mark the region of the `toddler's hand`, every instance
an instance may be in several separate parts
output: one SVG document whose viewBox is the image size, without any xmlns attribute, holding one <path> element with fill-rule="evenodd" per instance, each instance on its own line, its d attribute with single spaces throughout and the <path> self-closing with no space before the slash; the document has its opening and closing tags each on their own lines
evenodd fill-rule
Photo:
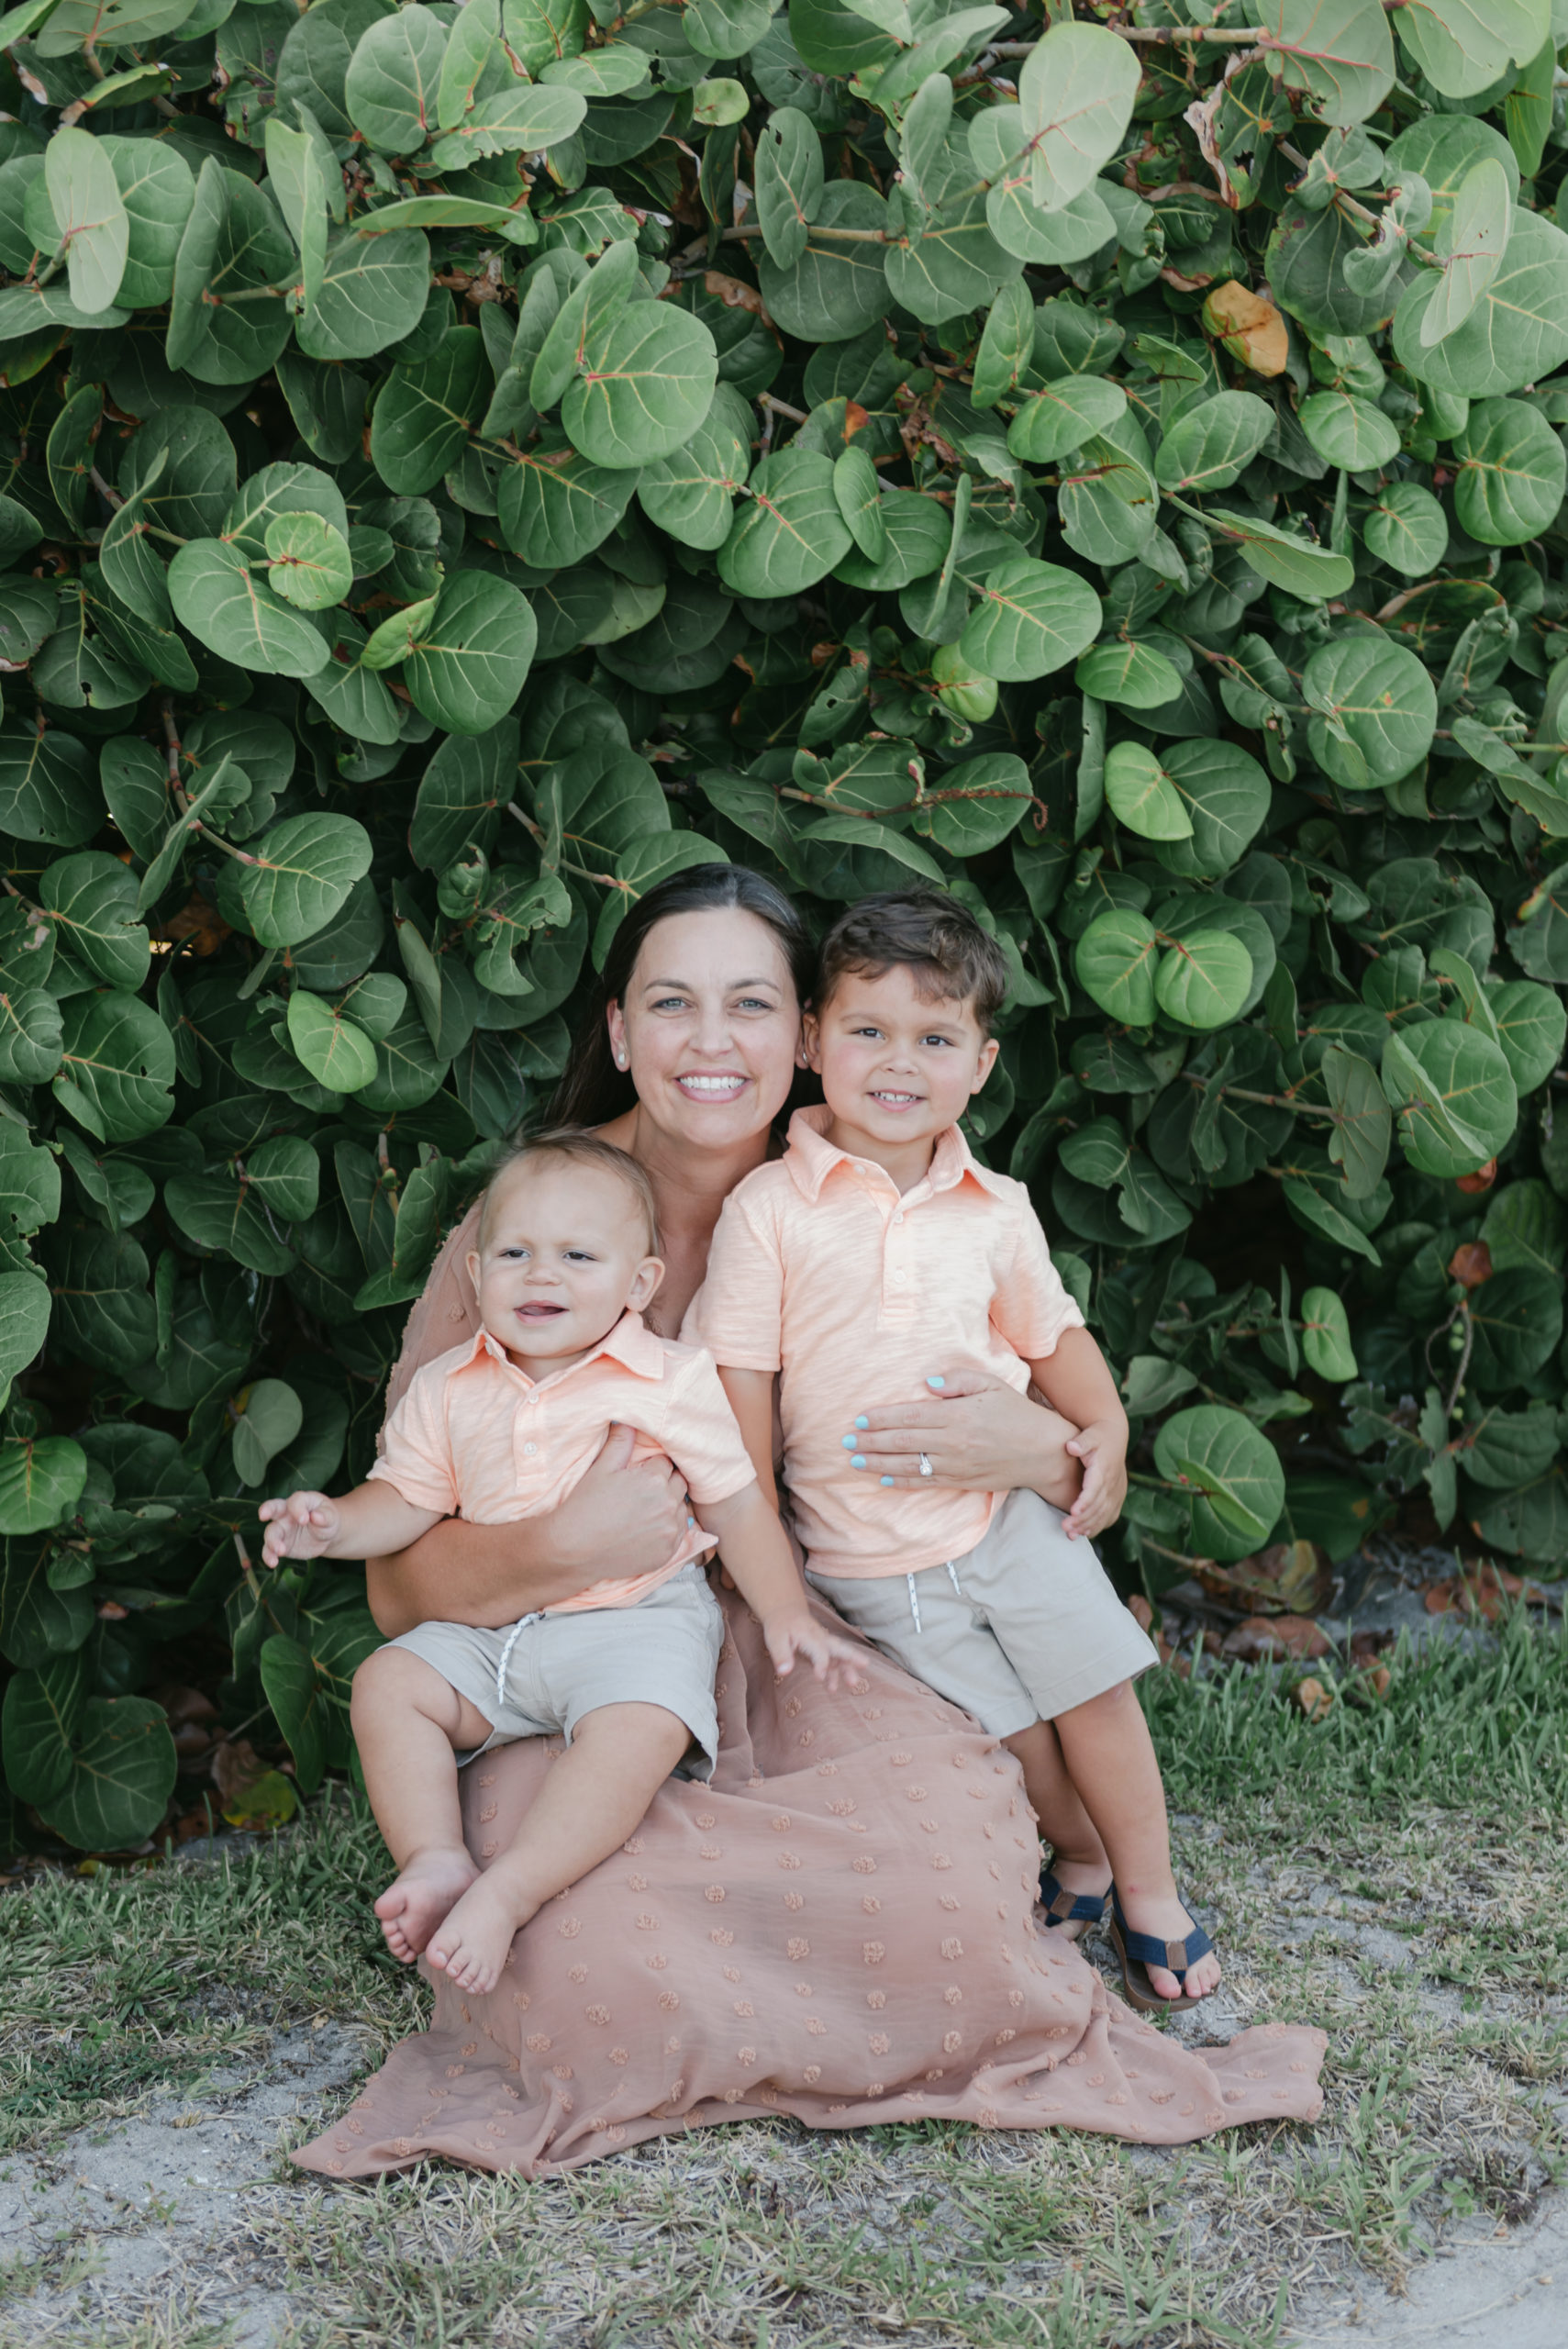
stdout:
<svg viewBox="0 0 1568 2349">
<path fill-rule="evenodd" d="M 1128 1487 L 1126 1455 L 1128 1431 L 1125 1420 L 1091 1422 L 1066 1442 L 1066 1453 L 1083 1462 L 1084 1478 L 1081 1492 L 1063 1523 L 1068 1539 L 1094 1538 L 1116 1521 L 1125 1502 Z"/>
<path fill-rule="evenodd" d="M 324 1554 L 339 1535 L 339 1513 L 335 1501 L 318 1492 L 298 1491 L 285 1498 L 270 1498 L 260 1505 L 258 1516 L 269 1528 L 263 1546 L 263 1564 L 273 1568 L 284 1558 L 311 1559 Z"/>
<path fill-rule="evenodd" d="M 863 1672 L 864 1653 L 844 1640 L 825 1631 L 804 1607 L 769 1616 L 762 1624 L 763 1635 L 771 1658 L 781 1675 L 791 1673 L 796 1655 L 804 1657 L 830 1691 L 837 1690 L 840 1664 L 856 1678 Z"/>
</svg>

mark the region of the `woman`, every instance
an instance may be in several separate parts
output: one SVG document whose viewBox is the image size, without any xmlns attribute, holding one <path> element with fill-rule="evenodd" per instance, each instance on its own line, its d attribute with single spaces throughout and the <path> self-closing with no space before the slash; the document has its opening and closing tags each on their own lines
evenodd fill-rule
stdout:
<svg viewBox="0 0 1568 2349">
<path fill-rule="evenodd" d="M 558 1898 L 525 1931 L 512 1971 L 488 1998 L 470 1998 L 438 1977 L 433 2029 L 401 2044 L 339 2124 L 294 2157 L 332 2176 L 383 2172 L 439 2153 L 481 2167 L 558 2170 L 651 2135 L 772 2110 L 829 2128 L 935 2115 L 998 2126 L 1075 2125 L 1148 2142 L 1182 2143 L 1239 2120 L 1316 2117 L 1322 2033 L 1275 2025 L 1194 2056 L 1127 2013 L 1068 1943 L 1033 1930 L 1038 1851 L 1017 1765 L 955 1709 L 868 1648 L 864 1694 L 830 1696 L 812 1679 L 776 1684 L 750 1611 L 729 1595 L 717 1687 L 722 1753 L 710 1785 L 670 1780 L 622 1854 Z M 671 877 L 625 918 L 552 1117 L 595 1125 L 647 1167 L 657 1195 L 669 1271 L 651 1319 L 673 1333 L 699 1284 L 723 1197 L 770 1152 L 800 1057 L 799 1013 L 810 970 L 805 931 L 786 898 L 744 868 L 709 865 Z M 370 1572 L 372 1609 L 388 1634 L 434 1616 L 498 1626 L 610 1574 L 648 1571 L 668 1554 L 684 1520 L 684 1497 L 666 1464 L 629 1465 L 630 1439 L 613 1431 L 597 1464 L 553 1516 L 495 1528 L 448 1522 Z M 1070 1489 L 1065 1423 L 1021 1397 L 975 1380 L 905 1440 L 945 1479 L 993 1490 L 1029 1485 L 1051 1499 Z M 467 1837 L 481 1863 L 506 1843 L 555 1748 L 531 1742 L 505 1748 L 464 1774 Z M 416 1369 L 475 1327 L 464 1223 L 447 1244 L 410 1323 L 388 1408 Z"/>
</svg>

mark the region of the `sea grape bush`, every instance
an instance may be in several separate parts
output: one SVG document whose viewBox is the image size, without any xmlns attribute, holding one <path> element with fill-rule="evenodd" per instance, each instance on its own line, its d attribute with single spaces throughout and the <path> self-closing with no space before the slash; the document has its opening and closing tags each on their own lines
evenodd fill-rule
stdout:
<svg viewBox="0 0 1568 2349">
<path fill-rule="evenodd" d="M 972 1120 L 976 1146 L 1035 1184 L 1062 1264 L 1118 1367 L 1140 1437 L 1123 1561 L 1151 1586 L 1294 1534 L 1342 1552 L 1400 1493 L 1548 1568 L 1568 1556 L 1561 1425 L 1568 1123 L 1552 1119 L 1568 977 L 1568 579 L 1563 573 L 1568 240 L 1557 221 L 1568 0 L 1049 0 L 1036 7 L 901 0 L 24 0 L 1 23 L 0 936 L 0 1620 L 7 1798 L 82 1847 L 133 1842 L 164 1817 L 178 1759 L 154 1686 L 208 1667 L 235 1734 L 285 1734 L 302 1787 L 350 1760 L 345 1688 L 373 1632 L 352 1573 L 257 1575 L 251 1521 L 260 1490 L 362 1473 L 403 1317 L 466 1189 L 564 1062 L 573 996 L 631 899 L 682 865 L 728 856 L 779 875 L 814 914 L 917 877 L 957 890 L 1003 941 L 1014 975 L 998 1068 Z"/>
</svg>

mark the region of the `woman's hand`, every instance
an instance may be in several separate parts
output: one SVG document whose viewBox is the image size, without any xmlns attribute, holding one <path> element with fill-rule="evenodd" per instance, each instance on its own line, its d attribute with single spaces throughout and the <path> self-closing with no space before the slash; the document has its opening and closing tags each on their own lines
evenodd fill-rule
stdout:
<svg viewBox="0 0 1568 2349">
<path fill-rule="evenodd" d="M 986 1374 L 965 1368 L 933 1374 L 928 1381 L 929 1400 L 865 1410 L 844 1433 L 853 1436 L 866 1478 L 905 1487 L 930 1481 L 965 1489 L 993 1491 L 1030 1488 L 1053 1506 L 1068 1509 L 1078 1496 L 1082 1473 L 1064 1447 L 1077 1431 L 1071 1421 Z M 920 1454 L 930 1463 L 931 1478 L 920 1475 Z"/>
<path fill-rule="evenodd" d="M 669 1560 L 692 1521 L 685 1484 L 669 1458 L 660 1453 L 633 1464 L 634 1431 L 613 1423 L 596 1459 L 549 1520 L 552 1551 L 560 1565 L 583 1567 L 583 1588 L 598 1580 L 628 1579 L 657 1570 Z"/>
</svg>

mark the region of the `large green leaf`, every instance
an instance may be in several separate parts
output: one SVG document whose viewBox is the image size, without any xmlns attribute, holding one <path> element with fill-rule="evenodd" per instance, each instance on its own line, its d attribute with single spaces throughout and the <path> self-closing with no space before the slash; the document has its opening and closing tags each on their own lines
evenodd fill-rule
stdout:
<svg viewBox="0 0 1568 2349">
<path fill-rule="evenodd" d="M 478 425 L 490 394 L 482 338 L 476 328 L 465 328 L 450 332 L 433 353 L 406 361 L 393 370 L 378 396 L 372 429 L 371 456 L 380 476 L 391 490 L 414 496 L 434 487 L 459 459 L 471 430 Z"/>
<path fill-rule="evenodd" d="M 1535 56 L 1551 30 L 1551 0 L 1410 0 L 1399 21 L 1400 39 L 1433 86 L 1446 97 L 1471 98 L 1496 83 L 1510 65 L 1523 65 Z"/>
<path fill-rule="evenodd" d="M 751 476 L 748 498 L 718 555 L 719 576 L 736 593 L 758 598 L 797 594 L 825 576 L 850 550 L 852 539 L 837 505 L 832 461 L 816 452 L 789 451 L 762 459 Z"/>
<path fill-rule="evenodd" d="M 1176 1485 L 1190 1500 L 1194 1544 L 1200 1552 L 1222 1560 L 1240 1557 L 1262 1547 L 1277 1520 L 1284 1500 L 1284 1477 L 1277 1454 L 1267 1438 L 1238 1411 L 1207 1403 L 1177 1413 L 1162 1425 L 1155 1439 L 1155 1463 L 1160 1474 Z"/>
<path fill-rule="evenodd" d="M 1248 392 L 1220 392 L 1184 413 L 1164 436 L 1158 455 L 1155 475 L 1162 487 L 1200 493 L 1231 487 L 1275 431 L 1275 417 L 1266 402 Z"/>
<path fill-rule="evenodd" d="M 1378 0 L 1269 0 L 1253 20 L 1264 29 L 1263 53 L 1279 73 L 1286 88 L 1306 93 L 1311 111 L 1325 122 L 1337 125 L 1360 123 L 1377 111 L 1394 83 L 1396 64 L 1387 19 Z"/>
<path fill-rule="evenodd" d="M 1120 146 L 1139 88 L 1140 66 L 1129 46 L 1101 28 L 1068 22 L 1051 24 L 1027 58 L 1018 83 L 1023 131 L 1030 150 L 1032 196 L 1040 209 L 1048 213 L 1061 208 L 1087 185 Z"/>
<path fill-rule="evenodd" d="M 1407 1158 L 1420 1172 L 1445 1180 L 1473 1173 L 1499 1152 L 1513 1130 L 1518 1097 L 1507 1059 L 1500 1046 L 1478 1030 L 1448 1019 L 1410 1027 L 1388 1035 L 1382 1061 L 1382 1085 L 1396 1115 L 1399 1139 Z"/>
<path fill-rule="evenodd" d="M 1077 658 L 1098 634 L 1101 614 L 1100 599 L 1079 574 L 1028 556 L 1005 561 L 981 582 L 979 603 L 963 628 L 960 651 L 981 673 L 1005 681 L 1035 679 L 1048 674 Z"/>
<path fill-rule="evenodd" d="M 312 1793 L 320 1783 L 326 1765 L 326 1727 L 323 1697 L 309 1652 L 295 1639 L 276 1633 L 265 1642 L 259 1655 L 262 1687 L 294 1756 L 296 1779 L 303 1792 Z"/>
<path fill-rule="evenodd" d="M 161 1706 L 149 1698 L 128 1696 L 111 1698 L 88 1697 L 71 1739 L 72 1772 L 62 1789 L 39 1807 L 48 1825 L 68 1842 L 85 1852 L 139 1845 L 160 1821 L 173 1788 L 179 1761 L 168 1720 Z"/>
<path fill-rule="evenodd" d="M 373 21 L 357 42 L 346 75 L 345 96 L 349 117 L 371 146 L 391 155 L 412 154 L 422 147 L 438 117 L 438 88 L 446 44 L 445 28 L 432 11 L 415 1 Z"/>
<path fill-rule="evenodd" d="M 1252 988 L 1252 961 L 1242 940 L 1228 930 L 1203 928 L 1175 941 L 1162 956 L 1154 975 L 1154 997 L 1160 1008 L 1179 1024 L 1205 1030 L 1221 1028 L 1239 1016 Z"/>
<path fill-rule="evenodd" d="M 296 271 L 294 247 L 272 203 L 251 182 L 209 157 L 203 164 L 175 261 L 171 310 L 165 348 L 169 366 L 211 385 L 246 384 L 274 362 L 290 339 L 291 323 L 283 297 Z"/>
<path fill-rule="evenodd" d="M 499 526 L 508 546 L 526 562 L 544 571 L 575 563 L 601 545 L 617 526 L 639 481 L 632 469 L 597 467 L 563 440 L 552 446 L 546 440 L 518 453 L 501 473 L 498 491 Z"/>
<path fill-rule="evenodd" d="M 384 233 L 351 228 L 330 239 L 318 290 L 298 322 L 299 348 L 318 362 L 367 359 L 413 332 L 425 311 L 430 281 L 429 240 L 422 229 L 407 228 Z"/>
<path fill-rule="evenodd" d="M 1007 444 L 1012 453 L 1030 463 L 1048 463 L 1078 449 L 1085 440 L 1103 432 L 1127 410 L 1127 395 L 1120 385 L 1096 375 L 1051 383 L 1019 406 L 1008 429 Z"/>
<path fill-rule="evenodd" d="M 205 538 L 181 547 L 169 569 L 169 592 L 176 617 L 204 645 L 238 667 L 303 679 L 324 668 L 329 657 L 329 643 L 319 629 L 275 593 L 262 566 L 253 567 L 239 549 L 224 540 Z"/>
<path fill-rule="evenodd" d="M 591 324 L 584 339 L 580 364 L 562 404 L 562 422 L 574 446 L 593 463 L 611 469 L 634 467 L 674 454 L 703 421 L 711 404 L 717 373 L 717 354 L 711 334 L 698 318 L 666 303 L 633 302 Z"/>
<path fill-rule="evenodd" d="M 18 1799 L 38 1806 L 61 1793 L 74 1767 L 71 1742 L 83 1715 L 88 1693 L 87 1656 L 81 1649 L 50 1657 L 39 1669 L 16 1672 L 6 1685 L 0 1710 L 0 1757 L 10 1791 Z"/>
<path fill-rule="evenodd" d="M 776 106 L 756 143 L 756 199 L 758 215 L 770 260 L 781 272 L 791 269 L 806 250 L 809 226 L 817 209 L 824 190 L 824 171 L 820 139 L 807 117 L 795 107 Z"/>
<path fill-rule="evenodd" d="M 1485 157 L 1469 171 L 1438 223 L 1433 248 L 1444 264 L 1443 280 L 1426 305 L 1418 326 L 1418 340 L 1426 347 L 1440 340 L 1466 319 L 1500 268 L 1512 227 L 1512 191 L 1508 172 L 1499 158 Z"/>
<path fill-rule="evenodd" d="M 1303 694 L 1316 713 L 1310 730 L 1314 756 L 1335 778 L 1353 789 L 1392 785 L 1417 766 L 1429 749 L 1437 723 L 1437 695 L 1429 671 L 1413 653 L 1377 636 L 1357 636 L 1323 645 L 1311 656 L 1303 676 Z"/>
<path fill-rule="evenodd" d="M 146 977 L 150 957 L 148 933 L 138 919 L 138 887 L 134 877 L 120 860 L 102 851 L 90 851 L 58 861 L 46 869 L 39 886 L 40 901 L 51 916 L 59 941 L 106 984 L 135 991 Z"/>
<path fill-rule="evenodd" d="M 1193 826 L 1183 802 L 1152 752 L 1135 743 L 1120 743 L 1109 751 L 1106 760 L 1104 786 L 1106 801 L 1118 821 L 1140 837 L 1152 840 L 1173 840 L 1190 837 Z"/>
<path fill-rule="evenodd" d="M 847 341 L 876 323 L 893 305 L 881 245 L 869 239 L 885 233 L 886 207 L 882 198 L 858 180 L 834 179 L 825 186 L 798 260 L 783 269 L 765 252 L 757 259 L 758 283 L 770 314 L 784 330 L 808 342 Z M 854 231 L 855 237 L 828 236 L 828 230 Z"/>
<path fill-rule="evenodd" d="M 1134 910 L 1123 908 L 1100 915 L 1078 940 L 1073 957 L 1074 974 L 1087 993 L 1114 1019 L 1131 1028 L 1151 1025 L 1156 1009 L 1155 979 L 1162 947 L 1153 925 Z"/>
<path fill-rule="evenodd" d="M 50 139 L 45 156 L 45 179 L 56 228 L 65 251 L 71 296 L 79 310 L 91 314 L 106 312 L 114 302 L 124 276 L 129 244 L 129 221 L 111 159 L 96 138 L 80 128 L 61 128 Z"/>
<path fill-rule="evenodd" d="M 1540 535 L 1553 523 L 1562 501 L 1568 462 L 1561 438 L 1536 407 L 1521 400 L 1486 397 L 1474 403 L 1455 451 L 1459 462 L 1453 500 L 1460 523 L 1471 537 L 1489 545 L 1518 545 Z"/>
<path fill-rule="evenodd" d="M 226 865 L 222 885 L 245 927 L 266 948 L 290 948 L 313 936 L 342 908 L 353 885 L 369 868 L 373 846 L 362 827 L 352 818 L 325 812 L 291 817 L 272 827 L 247 852 L 247 863 Z"/>
<path fill-rule="evenodd" d="M 462 572 L 444 587 L 403 665 L 402 677 L 416 707 L 435 723 L 456 734 L 481 735 L 496 726 L 516 701 L 530 667 L 539 630 L 531 609 L 520 590 L 485 573 Z"/>
<path fill-rule="evenodd" d="M 1511 392 L 1550 375 L 1568 356 L 1568 310 L 1560 299 L 1564 268 L 1568 262 L 1568 236 L 1537 213 L 1518 209 L 1502 262 L 1467 317 L 1430 348 L 1421 339 L 1427 305 L 1434 298 L 1438 281 L 1433 272 L 1421 271 L 1401 301 L 1395 318 L 1394 346 L 1396 356 L 1422 383 L 1440 391 L 1476 398 Z"/>
<path fill-rule="evenodd" d="M 63 1057 L 52 1088 L 57 1101 L 99 1141 L 129 1143 L 166 1124 L 173 1109 L 174 1049 L 169 1031 L 155 1011 L 135 996 L 112 992 L 73 996 L 63 1009 Z"/>
</svg>

